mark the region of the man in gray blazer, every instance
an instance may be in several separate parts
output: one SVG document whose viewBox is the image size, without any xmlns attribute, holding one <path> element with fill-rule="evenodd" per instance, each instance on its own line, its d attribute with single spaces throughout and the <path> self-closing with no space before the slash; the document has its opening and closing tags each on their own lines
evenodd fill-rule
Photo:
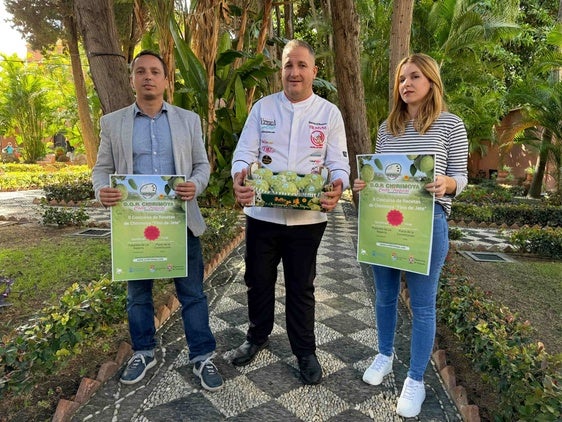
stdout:
<svg viewBox="0 0 562 422">
<path fill-rule="evenodd" d="M 204 146 L 200 119 L 195 113 L 170 105 L 164 101 L 164 94 L 167 84 L 167 67 L 160 56 L 150 51 L 142 51 L 131 62 L 131 84 L 136 93 L 136 103 L 101 117 L 101 141 L 92 177 L 96 198 L 106 207 L 115 206 L 121 198 L 121 192 L 109 185 L 110 174 L 138 174 L 185 175 L 186 181 L 177 185 L 175 194 L 186 202 L 188 237 L 188 276 L 174 279 L 177 295 L 182 307 L 182 318 L 194 374 L 199 377 L 204 388 L 213 391 L 222 387 L 223 380 L 212 360 L 215 353 L 216 341 L 210 329 L 207 298 L 203 290 L 203 277 L 204 267 L 199 237 L 204 231 L 206 226 L 197 203 L 197 197 L 207 186 L 210 174 L 210 167 Z M 125 384 L 133 384 L 141 380 L 156 363 L 154 352 L 156 346 L 152 290 L 153 280 L 128 280 L 127 293 L 127 308 L 130 334 L 134 353 L 119 380 Z"/>
</svg>

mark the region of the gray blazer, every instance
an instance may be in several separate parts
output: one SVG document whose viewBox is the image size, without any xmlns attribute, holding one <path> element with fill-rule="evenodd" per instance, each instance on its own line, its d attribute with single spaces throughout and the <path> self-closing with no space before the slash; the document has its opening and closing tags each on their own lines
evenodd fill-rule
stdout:
<svg viewBox="0 0 562 422">
<path fill-rule="evenodd" d="M 134 113 L 134 104 L 103 116 L 100 121 L 101 130 L 100 134 L 101 140 L 98 152 L 97 160 L 92 173 L 93 187 L 99 201 L 99 190 L 103 187 L 109 186 L 109 174 L 133 174 L 133 155 L 132 144 Z M 183 175 L 196 186 L 196 196 L 200 195 L 207 186 L 210 175 L 210 167 L 203 140 L 200 117 L 195 113 L 175 106 L 167 104 L 167 114 L 171 132 L 173 154 L 176 174 Z M 195 198 L 186 203 L 187 225 L 195 236 L 199 236 L 205 231 L 206 226 Z"/>
</svg>

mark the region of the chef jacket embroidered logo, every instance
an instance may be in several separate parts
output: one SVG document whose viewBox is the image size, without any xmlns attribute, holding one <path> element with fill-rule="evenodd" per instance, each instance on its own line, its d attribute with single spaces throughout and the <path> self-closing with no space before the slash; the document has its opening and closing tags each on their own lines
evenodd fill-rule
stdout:
<svg viewBox="0 0 562 422">
<path fill-rule="evenodd" d="M 274 120 L 270 120 L 262 118 L 261 119 L 260 125 L 261 129 L 261 133 L 275 133 L 276 127 L 276 121 Z"/>
<path fill-rule="evenodd" d="M 324 146 L 325 140 L 325 136 L 324 132 L 317 130 L 316 130 L 311 133 L 310 139 L 313 146 L 313 147 L 317 148 L 321 148 Z"/>
<path fill-rule="evenodd" d="M 265 145 L 267 146 L 262 146 L 262 148 L 261 148 L 264 153 L 269 154 L 273 153 L 276 150 L 273 147 L 269 146 Z"/>
</svg>

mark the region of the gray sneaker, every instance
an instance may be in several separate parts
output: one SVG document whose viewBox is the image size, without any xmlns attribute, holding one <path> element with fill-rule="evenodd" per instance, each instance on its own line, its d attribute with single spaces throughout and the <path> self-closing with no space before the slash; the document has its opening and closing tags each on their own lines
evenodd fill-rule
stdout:
<svg viewBox="0 0 562 422">
<path fill-rule="evenodd" d="M 202 387 L 210 391 L 215 391 L 220 389 L 223 385 L 223 380 L 216 367 L 212 361 L 212 358 L 208 358 L 203 361 L 195 362 L 193 368 L 193 373 L 200 378 Z"/>
<path fill-rule="evenodd" d="M 120 382 L 124 384 L 134 384 L 138 382 L 143 379 L 148 369 L 152 368 L 156 365 L 156 361 L 155 357 L 150 357 L 140 354 L 134 354 L 128 362 L 127 365 L 120 378 Z"/>
</svg>

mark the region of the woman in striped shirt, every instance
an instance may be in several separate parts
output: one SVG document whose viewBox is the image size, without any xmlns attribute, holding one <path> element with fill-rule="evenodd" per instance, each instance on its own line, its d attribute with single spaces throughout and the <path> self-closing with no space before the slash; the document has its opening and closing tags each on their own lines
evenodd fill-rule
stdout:
<svg viewBox="0 0 562 422">
<path fill-rule="evenodd" d="M 425 186 L 426 190 L 434 194 L 436 204 L 434 214 L 433 243 L 429 276 L 406 271 L 412 316 L 411 356 L 409 369 L 396 410 L 399 415 L 405 417 L 415 417 L 420 413 L 425 394 L 423 375 L 431 357 L 436 331 L 436 299 L 439 276 L 449 248 L 447 217 L 450 213 L 452 198 L 460 193 L 467 184 L 468 141 L 464 124 L 458 116 L 447 112 L 443 96 L 443 87 L 438 65 L 431 57 L 418 53 L 403 59 L 397 67 L 393 92 L 393 107 L 387 119 L 379 128 L 376 144 L 376 153 L 435 154 L 435 180 Z M 397 306 L 400 289 L 401 270 L 373 265 L 376 293 L 376 316 L 379 351 L 370 367 L 364 372 L 363 379 L 367 384 L 378 385 L 392 370 L 393 348 L 397 316 Z M 353 191 L 361 191 L 366 185 L 362 179 L 355 179 Z"/>
</svg>

